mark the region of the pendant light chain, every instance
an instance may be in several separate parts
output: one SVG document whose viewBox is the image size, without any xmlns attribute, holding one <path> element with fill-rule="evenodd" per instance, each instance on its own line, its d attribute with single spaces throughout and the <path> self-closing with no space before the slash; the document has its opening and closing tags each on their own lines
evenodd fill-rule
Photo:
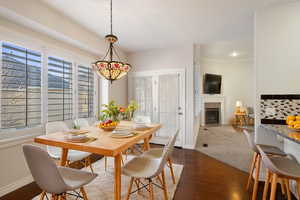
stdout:
<svg viewBox="0 0 300 200">
<path fill-rule="evenodd" d="M 112 0 L 110 0 L 110 24 L 111 32 L 111 36 L 113 34 L 113 30 L 112 19 Z"/>
<path fill-rule="evenodd" d="M 104 57 L 100 60 L 99 60 L 92 64 L 92 66 L 95 72 L 101 77 L 103 77 L 108 80 L 112 83 L 112 82 L 121 78 L 126 75 L 131 69 L 132 68 L 130 64 L 121 61 L 121 60 L 115 48 L 114 47 L 114 43 L 118 41 L 118 40 L 117 36 L 113 35 L 113 24 L 112 7 L 113 5 L 112 0 L 110 0 L 110 35 L 106 35 L 105 37 L 109 44 L 109 46 L 107 52 Z"/>
</svg>

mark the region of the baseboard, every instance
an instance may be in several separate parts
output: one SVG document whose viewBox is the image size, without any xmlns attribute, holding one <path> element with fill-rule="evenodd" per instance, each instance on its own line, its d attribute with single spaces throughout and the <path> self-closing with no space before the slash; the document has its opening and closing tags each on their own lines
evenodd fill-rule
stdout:
<svg viewBox="0 0 300 200">
<path fill-rule="evenodd" d="M 7 185 L 0 188 L 0 197 L 1 197 L 7 194 L 24 186 L 34 181 L 33 180 L 33 179 L 31 175 L 30 175 L 28 176 L 27 176 L 10 184 Z"/>
<path fill-rule="evenodd" d="M 186 149 L 195 149 L 194 146 L 195 145 L 189 144 L 186 145 L 185 144 L 183 148 Z"/>
</svg>

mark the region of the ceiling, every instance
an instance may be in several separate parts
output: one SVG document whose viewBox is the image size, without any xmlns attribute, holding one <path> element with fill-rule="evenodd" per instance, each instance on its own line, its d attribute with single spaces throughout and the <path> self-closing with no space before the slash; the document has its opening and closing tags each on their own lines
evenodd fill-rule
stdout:
<svg viewBox="0 0 300 200">
<path fill-rule="evenodd" d="M 125 51 L 132 52 L 156 48 L 162 48 L 183 45 L 181 44 L 206 43 L 233 40 L 248 39 L 253 37 L 253 33 L 254 11 L 266 5 L 281 0 L 113 0 L 113 14 L 114 32 L 119 38 L 119 44 Z M 43 2 L 67 16 L 86 28 L 102 37 L 106 35 L 109 31 L 109 0 L 42 0 Z"/>
<path fill-rule="evenodd" d="M 253 60 L 254 55 L 253 54 L 253 41 L 249 39 L 250 40 L 238 40 L 222 42 L 217 42 L 215 43 L 203 44 L 196 47 L 199 48 L 200 54 L 198 55 L 200 55 L 199 59 L 202 60 L 224 61 L 249 61 Z M 233 54 L 235 51 L 236 55 L 234 57 Z"/>
</svg>

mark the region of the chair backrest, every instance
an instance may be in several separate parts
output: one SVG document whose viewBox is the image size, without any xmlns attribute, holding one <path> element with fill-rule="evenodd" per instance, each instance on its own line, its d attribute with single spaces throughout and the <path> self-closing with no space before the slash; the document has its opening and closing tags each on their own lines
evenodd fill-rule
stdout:
<svg viewBox="0 0 300 200">
<path fill-rule="evenodd" d="M 54 162 L 50 157 L 44 150 L 39 147 L 31 145 L 23 145 L 23 150 L 25 157 L 26 160 L 31 173 L 35 181 L 39 186 L 41 189 L 49 193 L 55 194 L 59 194 L 65 192 L 67 189 L 67 187 L 57 168 L 56 164 Z"/>
<path fill-rule="evenodd" d="M 247 107 L 247 114 L 254 114 L 254 110 L 253 107 Z"/>
<path fill-rule="evenodd" d="M 56 121 L 54 122 L 48 122 L 46 125 L 46 134 L 49 134 L 57 132 L 61 132 L 68 131 L 69 129 L 65 122 L 61 121 Z"/>
<path fill-rule="evenodd" d="M 46 134 L 49 134 L 57 132 L 61 132 L 68 131 L 69 129 L 65 122 L 61 121 L 56 121 L 54 122 L 48 122 L 46 125 Z M 59 157 L 61 154 L 61 149 L 56 147 L 51 146 L 47 146 L 47 150 L 49 154 L 53 157 Z"/>
<path fill-rule="evenodd" d="M 172 135 L 167 143 L 164 148 L 163 151 L 162 155 L 160 159 L 160 163 L 158 168 L 155 173 L 154 173 L 152 177 L 154 177 L 160 174 L 165 166 L 166 163 L 168 158 L 170 157 L 173 151 L 176 140 L 179 133 L 179 130 L 177 130 L 175 134 Z"/>
<path fill-rule="evenodd" d="M 251 136 L 250 134 L 247 130 L 243 130 L 243 131 L 246 136 L 248 143 L 250 147 L 254 152 L 259 153 L 258 149 L 257 148 L 256 143 L 254 141 L 253 133 Z"/>
<path fill-rule="evenodd" d="M 150 116 L 138 115 L 134 117 L 134 121 L 137 122 L 144 123 L 148 124 L 146 123 L 150 124 L 151 122 L 151 117 Z"/>
<path fill-rule="evenodd" d="M 90 126 L 88 120 L 89 119 L 84 118 L 81 118 L 74 120 L 74 124 L 75 126 L 79 126 L 80 128 L 80 129 L 89 127 Z"/>
</svg>

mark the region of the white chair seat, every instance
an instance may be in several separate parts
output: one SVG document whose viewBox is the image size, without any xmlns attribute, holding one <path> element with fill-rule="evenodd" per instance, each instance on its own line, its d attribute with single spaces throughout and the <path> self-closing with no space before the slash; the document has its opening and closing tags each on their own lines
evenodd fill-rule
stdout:
<svg viewBox="0 0 300 200">
<path fill-rule="evenodd" d="M 89 183 L 97 177 L 97 174 L 87 172 L 82 170 L 78 170 L 70 168 L 64 167 L 58 167 L 58 169 L 65 183 L 68 187 L 67 189 L 70 190 L 74 190 L 83 186 Z"/>
<path fill-rule="evenodd" d="M 158 169 L 161 162 L 161 159 L 151 159 L 147 157 L 139 156 L 140 157 L 136 157 L 131 160 L 123 166 L 122 171 L 123 174 L 128 176 L 138 178 L 142 178 L 146 177 L 148 178 L 152 178 L 155 173 L 156 170 Z"/>
<path fill-rule="evenodd" d="M 91 155 L 91 153 L 79 151 L 73 150 L 69 150 L 68 153 L 67 160 L 73 162 L 81 160 Z M 60 159 L 61 157 L 61 150 L 60 148 L 48 146 L 47 149 L 50 156 L 55 159 Z"/>
<path fill-rule="evenodd" d="M 162 156 L 163 152 L 163 148 L 153 148 L 143 153 L 142 156 L 144 157 L 153 158 L 151 159 L 156 158 L 160 158 Z"/>
</svg>

